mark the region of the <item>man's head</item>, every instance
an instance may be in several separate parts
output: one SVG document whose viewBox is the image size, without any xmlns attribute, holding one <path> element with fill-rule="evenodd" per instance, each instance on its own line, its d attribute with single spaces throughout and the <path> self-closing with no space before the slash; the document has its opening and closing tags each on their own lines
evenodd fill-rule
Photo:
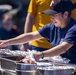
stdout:
<svg viewBox="0 0 76 75">
<path fill-rule="evenodd" d="M 10 31 L 11 30 L 13 26 L 13 22 L 12 17 L 10 14 L 5 13 L 4 15 L 3 13 L 3 17 L 2 21 L 4 25 L 3 24 L 4 29 L 7 29 L 5 30 Z"/>
<path fill-rule="evenodd" d="M 45 14 L 51 15 L 61 13 L 65 13 L 63 12 L 68 11 L 71 15 L 72 7 L 72 3 L 70 1 L 64 0 L 57 0 L 59 1 L 55 0 L 52 0 L 51 5 L 50 3 L 50 8 L 42 12 Z M 56 3 L 56 1 L 57 1 L 57 2 Z"/>
<path fill-rule="evenodd" d="M 42 12 L 45 14 L 51 15 L 51 20 L 54 24 L 57 28 L 58 27 L 63 28 L 67 26 L 70 20 L 70 17 L 72 9 L 72 5 L 71 1 L 63 0 L 52 0 L 50 7 L 50 8 Z M 57 2 L 56 3 L 56 1 L 57 1 Z"/>
</svg>

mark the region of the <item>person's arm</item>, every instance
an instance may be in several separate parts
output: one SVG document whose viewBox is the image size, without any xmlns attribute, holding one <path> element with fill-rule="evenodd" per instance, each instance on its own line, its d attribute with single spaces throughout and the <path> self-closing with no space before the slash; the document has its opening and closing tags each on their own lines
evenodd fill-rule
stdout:
<svg viewBox="0 0 76 75">
<path fill-rule="evenodd" d="M 66 52 L 67 50 L 73 46 L 74 45 L 66 42 L 64 42 L 60 44 L 55 47 L 52 48 L 48 50 L 43 51 L 44 57 L 49 57 L 50 55 L 50 57 L 62 54 Z M 38 58 L 42 58 L 42 52 L 39 52 L 34 55 L 34 56 L 37 61 L 40 59 Z"/>
<path fill-rule="evenodd" d="M 24 33 L 27 33 L 32 31 L 32 25 L 33 27 L 35 17 L 30 14 L 32 13 L 28 13 L 26 19 L 24 30 Z M 27 50 L 29 47 L 28 43 L 25 44 L 21 46 L 21 50 Z"/>
<path fill-rule="evenodd" d="M 28 11 L 28 12 L 25 23 L 24 32 L 27 33 L 32 31 L 32 26 L 33 26 L 36 14 L 38 5 L 37 6 L 37 2 L 36 1 L 38 0 L 31 0 L 29 4 Z M 22 45 L 20 50 L 27 50 L 29 48 L 30 44 L 30 41 L 29 43 Z"/>
<path fill-rule="evenodd" d="M 30 14 L 32 13 L 28 13 L 26 19 L 24 30 L 25 33 L 31 32 L 32 30 L 32 26 L 34 23 L 35 17 Z"/>
<path fill-rule="evenodd" d="M 0 47 L 5 47 L 11 45 L 16 45 L 23 44 L 36 39 L 43 38 L 39 33 L 37 30 L 36 32 L 26 33 L 16 37 L 11 39 L 5 40 L 0 40 L 1 44 L 0 42 Z"/>
</svg>

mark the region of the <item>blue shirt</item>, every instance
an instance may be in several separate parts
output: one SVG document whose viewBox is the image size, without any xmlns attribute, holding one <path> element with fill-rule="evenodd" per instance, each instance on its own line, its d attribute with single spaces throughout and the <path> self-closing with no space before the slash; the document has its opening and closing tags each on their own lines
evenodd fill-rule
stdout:
<svg viewBox="0 0 76 75">
<path fill-rule="evenodd" d="M 54 47 L 63 42 L 67 42 L 73 44 L 73 46 L 65 53 L 61 55 L 62 57 L 69 58 L 71 60 L 70 63 L 75 63 L 76 65 L 76 58 L 75 60 L 76 56 L 76 20 L 72 19 L 71 19 L 69 24 L 64 28 L 61 29 L 60 27 L 57 27 L 53 24 L 55 23 L 48 24 L 46 25 L 42 28 L 38 30 L 38 31 L 42 37 L 46 38 L 50 43 L 52 47 Z"/>
</svg>

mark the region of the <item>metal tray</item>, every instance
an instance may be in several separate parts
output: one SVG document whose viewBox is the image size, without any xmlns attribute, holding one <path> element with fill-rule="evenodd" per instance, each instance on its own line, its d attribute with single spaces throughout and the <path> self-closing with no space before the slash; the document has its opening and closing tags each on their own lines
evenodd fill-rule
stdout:
<svg viewBox="0 0 76 75">
<path fill-rule="evenodd" d="M 4 58 L 0 58 L 1 66 L 2 70 L 3 69 L 15 70 L 16 66 L 16 61 L 11 60 Z"/>
<path fill-rule="evenodd" d="M 12 71 L 0 69 L 0 75 L 16 75 L 16 72 L 14 71 Z"/>
<path fill-rule="evenodd" d="M 40 74 L 43 75 L 70 75 L 74 73 L 74 71 L 73 67 L 67 66 L 50 66 L 52 67 L 48 67 L 40 68 L 38 69 Z"/>
</svg>

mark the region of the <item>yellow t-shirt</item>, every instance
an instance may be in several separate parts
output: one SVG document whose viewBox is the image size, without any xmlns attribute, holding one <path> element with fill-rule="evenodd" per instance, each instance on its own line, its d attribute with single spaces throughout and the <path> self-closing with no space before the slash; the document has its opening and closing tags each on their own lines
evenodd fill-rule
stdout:
<svg viewBox="0 0 76 75">
<path fill-rule="evenodd" d="M 76 18 L 76 10 L 75 8 L 72 12 L 71 18 L 72 16 L 75 20 Z M 72 2 L 76 2 L 76 0 L 71 0 Z"/>
<path fill-rule="evenodd" d="M 42 14 L 42 10 L 43 11 L 49 8 L 50 6 L 51 0 L 30 0 L 29 9 L 28 7 L 28 12 L 32 14 L 34 17 L 35 15 L 35 21 L 33 25 L 32 31 L 35 31 L 41 28 L 46 24 L 50 23 L 51 21 L 50 20 L 50 16 L 48 15 Z M 37 47 L 46 48 L 50 48 L 51 47 L 49 42 L 45 39 L 42 39 L 38 40 L 32 41 L 32 45 Z"/>
</svg>

